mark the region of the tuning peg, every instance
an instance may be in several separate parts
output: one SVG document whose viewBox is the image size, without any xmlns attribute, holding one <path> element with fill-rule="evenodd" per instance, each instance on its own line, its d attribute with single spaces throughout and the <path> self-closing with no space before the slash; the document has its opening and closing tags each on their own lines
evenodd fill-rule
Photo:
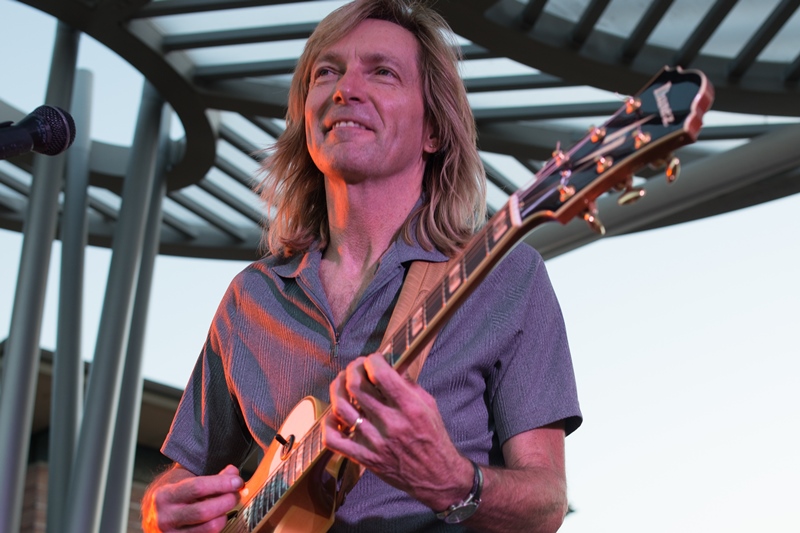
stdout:
<svg viewBox="0 0 800 533">
<path fill-rule="evenodd" d="M 651 136 L 650 134 L 639 129 L 634 134 L 634 145 L 637 150 L 651 141 Z"/>
<path fill-rule="evenodd" d="M 596 159 L 596 170 L 598 174 L 602 174 L 609 168 L 613 165 L 613 158 L 610 156 L 601 156 Z"/>
<path fill-rule="evenodd" d="M 630 186 L 624 189 L 622 193 L 619 197 L 617 201 L 618 205 L 622 206 L 629 205 L 634 203 L 640 199 L 645 196 L 646 192 L 643 188 Z"/>
<path fill-rule="evenodd" d="M 575 187 L 571 185 L 562 184 L 558 186 L 559 196 L 559 202 L 563 203 L 570 199 L 574 195 L 576 191 Z"/>
<path fill-rule="evenodd" d="M 598 212 L 596 207 L 592 202 L 588 208 L 583 214 L 583 218 L 588 224 L 590 229 L 596 233 L 600 235 L 605 235 L 606 231 L 604 226 L 600 220 L 597 215 Z"/>
<path fill-rule="evenodd" d="M 590 138 L 593 143 L 596 143 L 603 140 L 605 137 L 607 132 L 605 128 L 591 127 L 590 130 Z"/>
<path fill-rule="evenodd" d="M 560 140 L 557 144 L 556 149 L 552 152 L 552 156 L 556 165 L 560 166 L 570 158 L 566 153 L 561 150 L 560 145 Z"/>
<path fill-rule="evenodd" d="M 680 174 L 680 161 L 678 158 L 673 156 L 669 161 L 666 168 L 666 174 L 667 182 L 671 184 L 677 180 Z"/>
<path fill-rule="evenodd" d="M 628 97 L 625 101 L 625 105 L 626 113 L 631 114 L 640 109 L 641 105 L 641 99 L 633 97 Z"/>
</svg>

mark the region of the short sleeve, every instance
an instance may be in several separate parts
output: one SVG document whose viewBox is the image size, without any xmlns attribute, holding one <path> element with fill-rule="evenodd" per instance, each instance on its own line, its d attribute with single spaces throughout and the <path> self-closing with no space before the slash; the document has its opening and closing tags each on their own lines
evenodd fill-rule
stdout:
<svg viewBox="0 0 800 533">
<path fill-rule="evenodd" d="M 162 453 L 196 475 L 207 475 L 217 473 L 229 464 L 240 466 L 247 457 L 253 441 L 245 425 L 238 403 L 227 382 L 225 368 L 226 353 L 236 316 L 236 293 L 234 280 L 222 300 L 213 320 L 207 339 L 194 368 L 179 405 L 169 433 L 162 447 Z"/>
<path fill-rule="evenodd" d="M 524 252 L 511 255 L 505 262 L 511 261 L 505 282 L 510 285 L 511 298 L 520 300 L 513 307 L 516 311 L 507 316 L 514 328 L 513 338 L 505 347 L 505 352 L 497 355 L 498 361 L 492 381 L 492 409 L 500 444 L 518 433 L 563 420 L 567 434 L 573 432 L 583 422 L 578 401 L 574 373 L 564 320 L 543 261 L 537 252 L 526 246 L 519 246 Z"/>
</svg>

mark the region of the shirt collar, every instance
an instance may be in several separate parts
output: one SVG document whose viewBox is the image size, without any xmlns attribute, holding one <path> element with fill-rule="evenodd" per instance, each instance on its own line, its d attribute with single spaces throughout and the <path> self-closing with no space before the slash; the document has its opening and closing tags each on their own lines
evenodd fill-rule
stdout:
<svg viewBox="0 0 800 533">
<path fill-rule="evenodd" d="M 380 271 L 389 265 L 406 265 L 413 261 L 443 262 L 449 259 L 445 254 L 434 248 L 426 251 L 419 243 L 416 236 L 417 216 L 410 227 L 411 243 L 407 242 L 400 234 L 389 247 L 381 259 Z M 296 278 L 307 268 L 318 270 L 322 255 L 318 242 L 314 242 L 307 252 L 282 259 L 274 259 L 273 269 L 276 274 L 285 278 Z M 422 197 L 412 211 L 422 203 Z"/>
</svg>

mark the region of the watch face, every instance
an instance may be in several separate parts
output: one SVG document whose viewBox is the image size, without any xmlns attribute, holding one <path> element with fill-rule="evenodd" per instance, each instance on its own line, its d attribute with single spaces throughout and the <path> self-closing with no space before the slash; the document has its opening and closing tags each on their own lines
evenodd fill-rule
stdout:
<svg viewBox="0 0 800 533">
<path fill-rule="evenodd" d="M 445 522 L 452 524 L 459 523 L 467 519 L 473 515 L 477 509 L 478 505 L 476 502 L 469 502 L 453 510 L 445 517 Z"/>
</svg>

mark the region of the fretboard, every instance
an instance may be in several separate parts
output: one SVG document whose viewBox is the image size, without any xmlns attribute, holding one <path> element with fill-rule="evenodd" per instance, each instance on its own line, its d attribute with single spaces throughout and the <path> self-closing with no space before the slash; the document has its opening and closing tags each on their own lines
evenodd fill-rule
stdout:
<svg viewBox="0 0 800 533">
<path fill-rule="evenodd" d="M 398 369 L 409 365 L 420 351 L 438 331 L 483 279 L 505 255 L 525 234 L 519 231 L 522 225 L 516 195 L 512 195 L 509 200 L 470 241 L 460 254 L 450 262 L 450 267 L 443 278 L 417 307 L 411 310 L 410 314 L 379 350 L 393 367 Z"/>
</svg>

